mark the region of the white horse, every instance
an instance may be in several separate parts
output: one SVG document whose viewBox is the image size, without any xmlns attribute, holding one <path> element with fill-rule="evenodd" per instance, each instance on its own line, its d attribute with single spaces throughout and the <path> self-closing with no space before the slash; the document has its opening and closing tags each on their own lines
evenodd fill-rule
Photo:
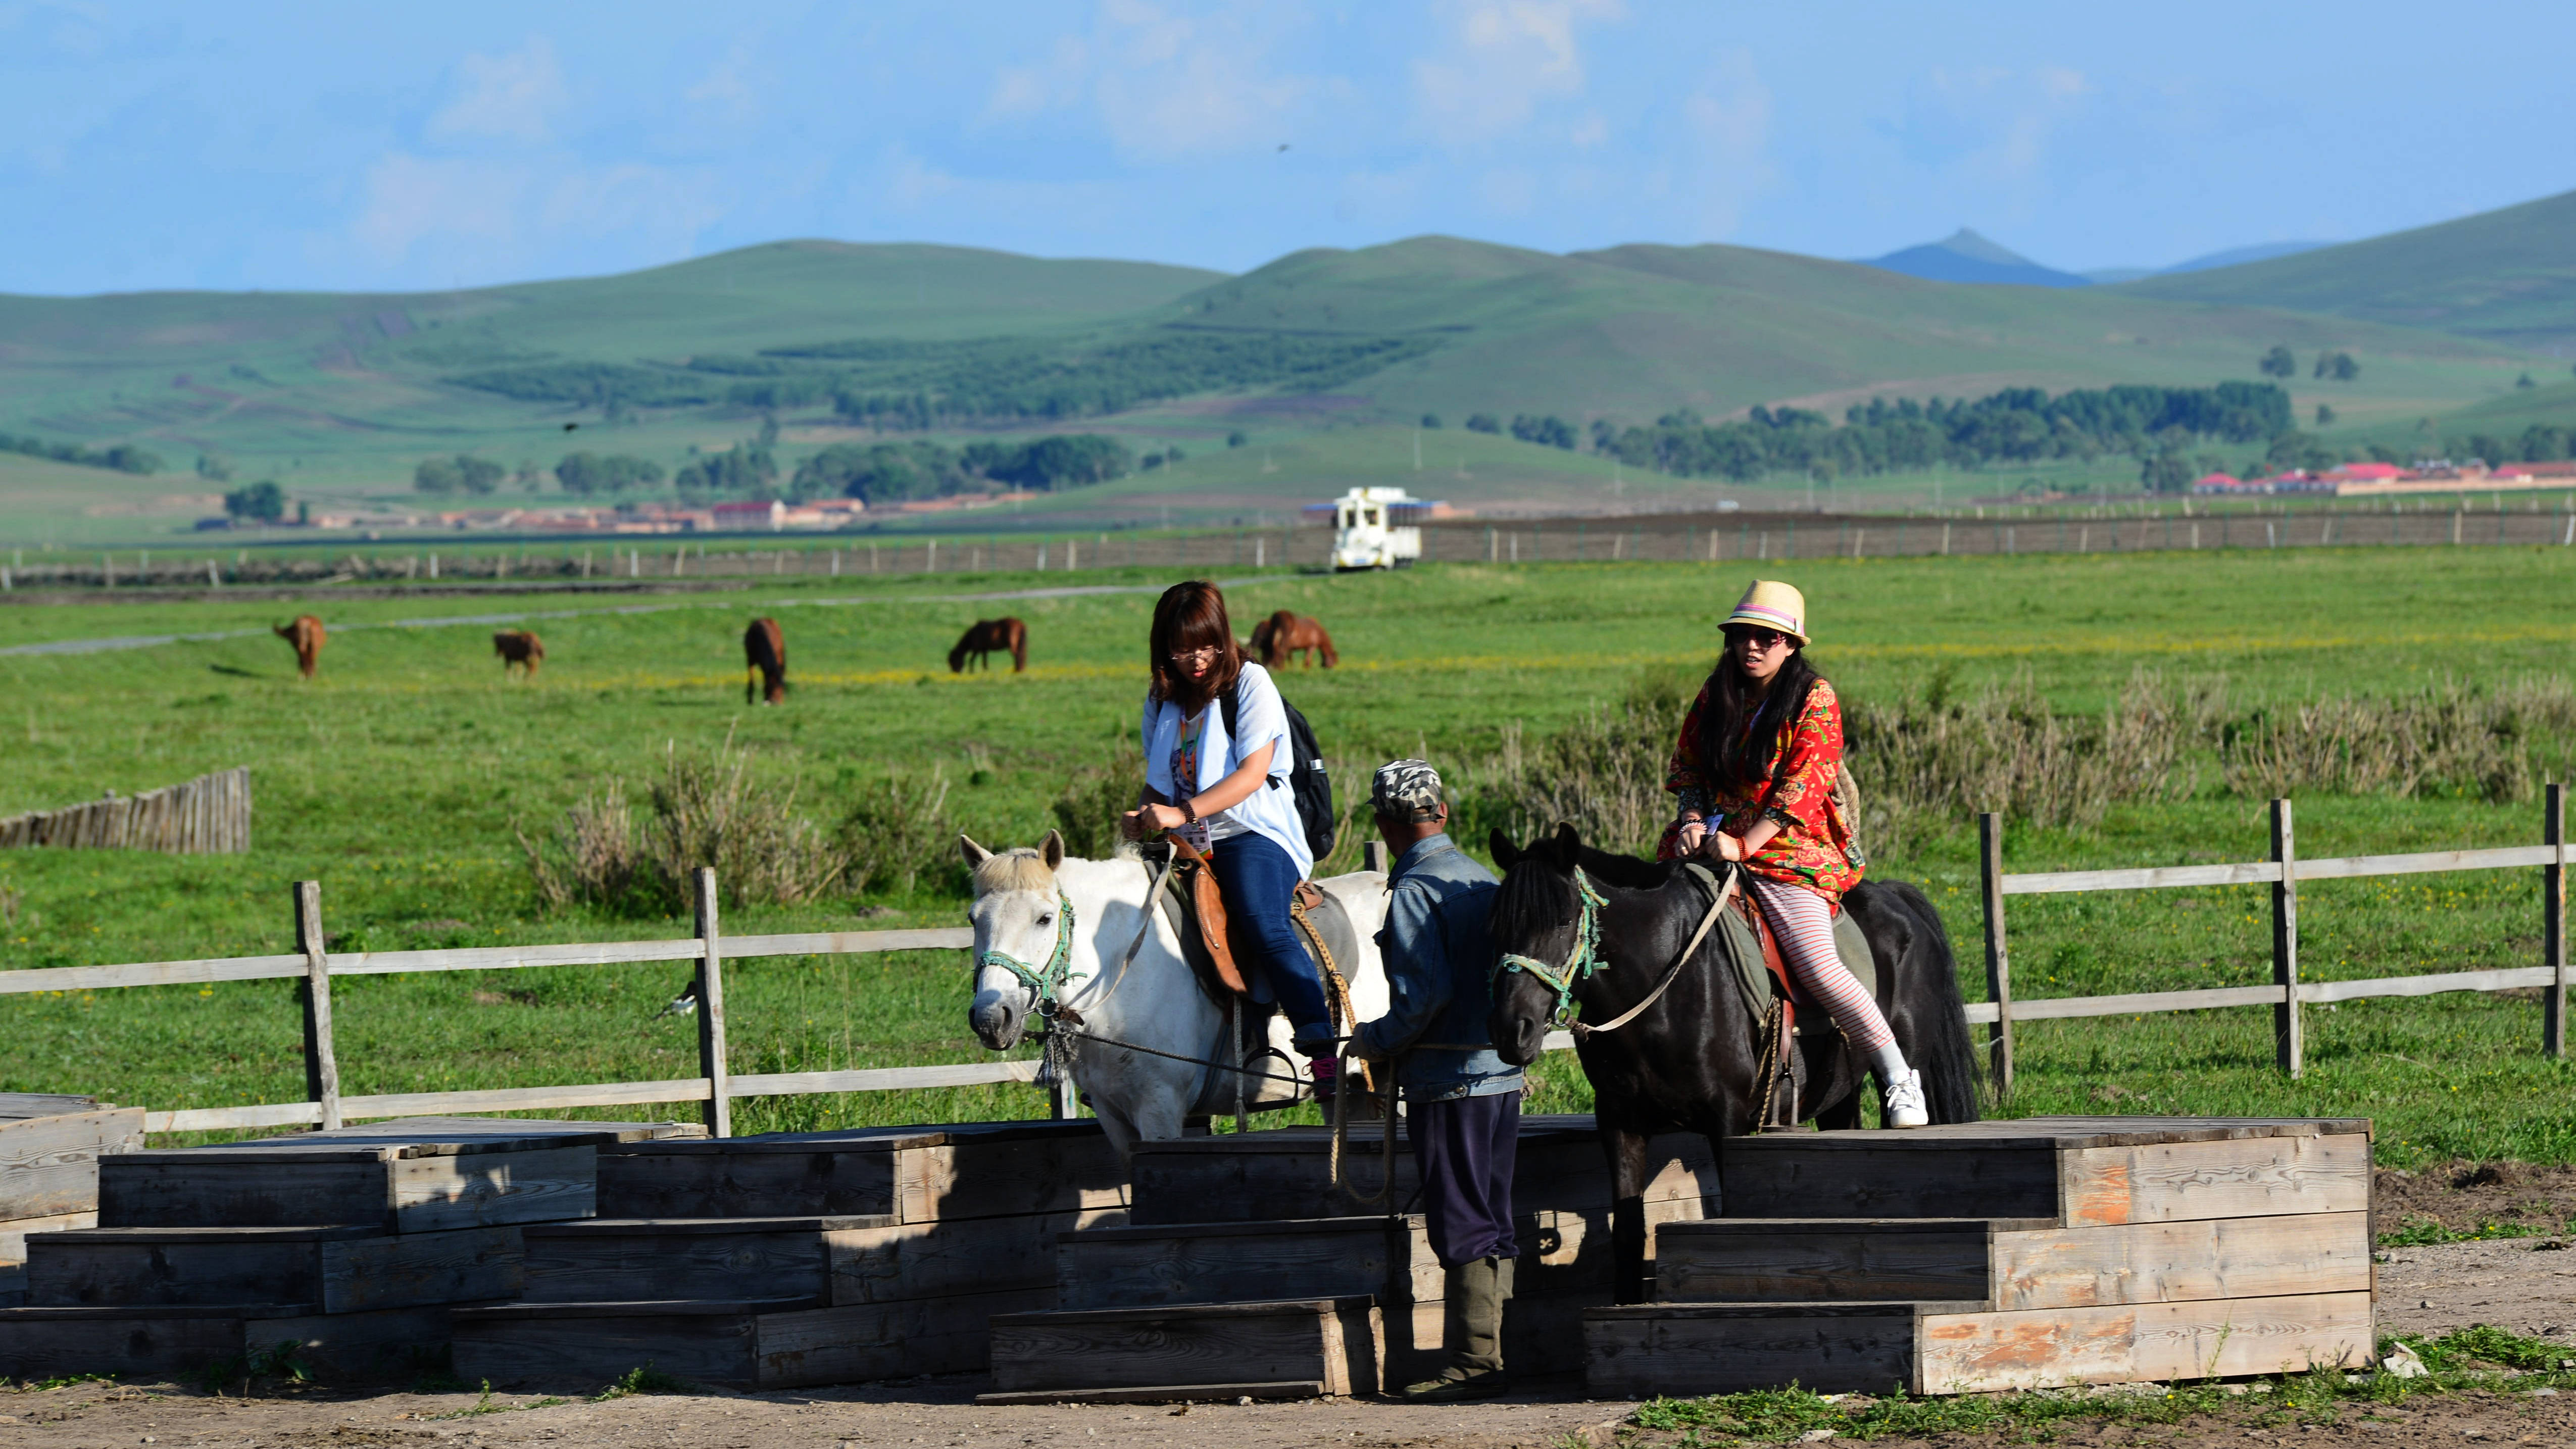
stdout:
<svg viewBox="0 0 2576 1449">
<path fill-rule="evenodd" d="M 1066 857 L 1061 837 L 1051 830 L 1038 848 L 990 852 L 961 834 L 960 851 L 972 870 L 975 989 L 968 1020 L 984 1046 L 1003 1051 L 1019 1042 L 1031 1013 L 1048 994 L 1082 1020 L 1071 1051 L 1072 1073 L 1122 1157 L 1139 1141 L 1179 1138 L 1215 1076 L 1221 1101 L 1232 1089 L 1205 1064 L 1222 1044 L 1226 1013 L 1201 990 L 1164 911 L 1145 912 L 1153 875 L 1133 854 L 1102 862 Z M 1352 939 L 1334 948 L 1358 1022 L 1384 1014 L 1389 997 L 1375 936 L 1383 921 L 1387 897 L 1383 874 L 1362 871 L 1317 882 L 1347 915 Z M 1277 1056 L 1253 1059 L 1252 1070 L 1283 1072 L 1291 1061 L 1288 1023 L 1275 1015 L 1270 1025 Z M 1244 1083 L 1247 1098 L 1280 1084 L 1255 1080 Z M 1118 970 L 1134 945 L 1133 961 Z"/>
</svg>

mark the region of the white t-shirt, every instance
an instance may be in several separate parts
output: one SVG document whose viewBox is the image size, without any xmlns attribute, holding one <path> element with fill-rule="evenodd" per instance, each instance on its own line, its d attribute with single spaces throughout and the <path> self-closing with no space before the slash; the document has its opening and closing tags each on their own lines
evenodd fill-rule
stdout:
<svg viewBox="0 0 2576 1449">
<path fill-rule="evenodd" d="M 1178 705 L 1147 698 L 1142 709 L 1141 735 L 1149 785 L 1169 801 L 1203 792 L 1241 767 L 1244 760 L 1267 744 L 1272 747 L 1265 784 L 1242 802 L 1205 820 L 1210 838 L 1218 841 L 1249 831 L 1280 845 L 1294 863 L 1301 879 L 1311 874 L 1314 862 L 1286 780 L 1294 764 L 1284 704 L 1274 682 L 1262 665 L 1245 662 L 1235 686 L 1239 738 L 1228 737 L 1221 700 L 1211 700 L 1203 712 L 1197 751 L 1197 778 L 1184 790 L 1175 788 L 1171 761 L 1187 724 Z"/>
</svg>

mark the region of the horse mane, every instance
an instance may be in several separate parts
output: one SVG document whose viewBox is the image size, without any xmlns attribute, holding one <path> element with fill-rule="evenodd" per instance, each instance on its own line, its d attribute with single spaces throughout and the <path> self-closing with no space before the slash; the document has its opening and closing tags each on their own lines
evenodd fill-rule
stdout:
<svg viewBox="0 0 2576 1449">
<path fill-rule="evenodd" d="M 1520 864 L 1537 863 L 1547 867 L 1542 872 L 1514 868 L 1505 873 L 1492 909 L 1491 930 L 1497 940 L 1527 941 L 1536 935 L 1575 924 L 1580 908 L 1568 864 L 1560 860 L 1552 841 L 1544 839 L 1522 855 Z M 1578 844 L 1572 865 L 1579 865 L 1595 882 L 1626 890 L 1655 890 L 1667 883 L 1678 866 L 1673 862 L 1648 860 Z"/>
<path fill-rule="evenodd" d="M 971 873 L 973 893 L 977 899 L 997 892 L 1023 890 L 1045 892 L 1055 888 L 1055 873 L 1047 866 L 1037 850 L 1029 847 L 1017 847 L 992 854 L 976 865 Z"/>
</svg>

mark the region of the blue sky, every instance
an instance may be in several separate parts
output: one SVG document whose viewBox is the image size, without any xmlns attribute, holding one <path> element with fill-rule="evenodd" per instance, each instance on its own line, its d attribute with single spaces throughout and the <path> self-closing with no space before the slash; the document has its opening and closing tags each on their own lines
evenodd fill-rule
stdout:
<svg viewBox="0 0 2576 1449">
<path fill-rule="evenodd" d="M 1739 243 L 1833 256 L 1870 256 L 1970 225 L 2051 266 L 2158 264 L 2267 239 L 2362 237 L 2576 188 L 2564 77 L 2576 63 L 2576 7 L 2565 4 L 1742 4 L 1575 0 L 1199 5 L 1174 3 L 694 4 L 0 3 L 0 291 L 62 294 L 161 288 L 416 289 L 624 270 L 783 237 L 937 241 L 1060 256 L 1120 256 L 1241 271 L 1303 246 L 1352 247 L 1435 231 L 1558 251 L 1630 241 Z"/>
</svg>

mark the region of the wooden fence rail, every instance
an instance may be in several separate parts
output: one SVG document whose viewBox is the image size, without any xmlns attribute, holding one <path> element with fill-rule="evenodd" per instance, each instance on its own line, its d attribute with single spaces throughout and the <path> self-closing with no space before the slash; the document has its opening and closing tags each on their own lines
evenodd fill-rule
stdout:
<svg viewBox="0 0 2576 1449">
<path fill-rule="evenodd" d="M 720 935 L 713 871 L 701 868 L 693 880 L 698 934 L 683 939 L 339 954 L 326 951 L 317 881 L 294 884 L 298 950 L 293 954 L 0 971 L 0 996 L 271 979 L 296 979 L 304 1031 L 307 1101 L 146 1112 L 148 1133 L 271 1128 L 312 1124 L 335 1129 L 351 1119 L 696 1101 L 713 1135 L 731 1135 L 731 1104 L 737 1098 L 944 1088 L 1035 1082 L 1039 1061 L 1002 1060 L 910 1067 L 736 1075 L 727 1067 L 722 965 L 726 960 L 911 950 L 971 950 L 971 929 L 944 928 L 733 936 Z M 331 1012 L 331 980 L 353 976 L 680 961 L 693 961 L 701 1074 L 680 1079 L 366 1095 L 341 1095 Z M 1546 1050 L 1571 1050 L 1571 1033 L 1555 1031 L 1546 1040 Z M 1070 1093 L 1057 1094 L 1056 1116 L 1074 1115 Z M 1380 847 L 1370 845 L 1369 867 L 1384 870 Z"/>
<path fill-rule="evenodd" d="M 2565 1057 L 2567 988 L 2565 786 L 2551 782 L 2545 789 L 2542 845 L 2390 855 L 2302 859 L 2296 853 L 2290 800 L 2271 801 L 2272 858 L 2267 861 L 2139 869 L 2007 874 L 2001 870 L 2002 818 L 1994 812 L 1980 814 L 1981 894 L 1989 1001 L 1968 1005 L 1968 1021 L 1988 1027 L 1993 1074 L 2000 1091 L 2010 1094 L 2014 1071 L 2013 1026 L 2022 1021 L 2083 1018 L 2263 1005 L 2274 1011 L 2277 1065 L 2294 1079 L 2304 1070 L 2304 1006 L 2362 999 L 2537 988 L 2543 991 L 2542 1050 L 2552 1058 Z M 2272 899 L 2272 982 L 2260 985 L 2086 997 L 2014 999 L 2011 982 L 2004 900 L 2011 895 L 2266 884 Z M 2543 875 L 2542 961 L 2534 966 L 2320 982 L 2301 981 L 2298 963 L 2298 883 L 2305 881 L 2450 871 L 2536 867 Z"/>
</svg>

